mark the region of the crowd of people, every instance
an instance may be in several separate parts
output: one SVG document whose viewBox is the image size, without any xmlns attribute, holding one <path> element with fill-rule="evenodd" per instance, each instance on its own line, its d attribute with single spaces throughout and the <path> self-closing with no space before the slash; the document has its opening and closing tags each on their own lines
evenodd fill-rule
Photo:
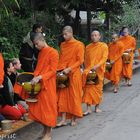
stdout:
<svg viewBox="0 0 140 140">
<path fill-rule="evenodd" d="M 95 107 L 95 112 L 98 113 L 103 112 L 99 107 L 103 99 L 103 87 L 104 77 L 110 80 L 114 86 L 113 93 L 118 93 L 119 85 L 121 78 L 124 78 L 127 86 L 132 86 L 132 72 L 133 68 L 134 52 L 136 48 L 136 42 L 135 38 L 130 35 L 127 27 L 123 28 L 121 33 L 119 35 L 115 33 L 112 34 L 112 41 L 108 44 L 101 42 L 101 33 L 97 30 L 93 30 L 91 34 L 91 43 L 86 46 L 81 42 L 75 39 L 73 33 L 72 27 L 68 26 L 64 26 L 62 33 L 64 40 L 60 45 L 60 54 L 56 50 L 48 45 L 42 33 L 42 26 L 39 24 L 35 24 L 32 31 L 24 38 L 24 43 L 20 50 L 19 59 L 15 57 L 12 61 L 8 60 L 3 60 L 2 53 L 0 53 L 0 114 L 5 117 L 0 116 L 0 118 L 4 119 L 4 117 L 10 119 L 21 119 L 27 111 L 30 118 L 42 124 L 44 129 L 41 135 L 40 139 L 45 140 L 52 140 L 51 133 L 52 128 L 56 127 L 57 128 L 68 125 L 68 120 L 70 120 L 71 127 L 77 125 L 77 119 L 81 118 L 84 116 L 90 115 L 92 112 L 92 105 L 96 106 Z M 41 91 L 37 96 L 38 102 L 34 103 L 25 103 L 26 95 L 25 97 L 26 92 L 16 83 L 16 78 L 19 74 L 18 71 L 22 68 L 26 72 L 34 72 L 34 77 L 31 82 L 33 85 L 39 82 L 41 83 Z M 57 88 L 56 83 L 56 76 L 58 70 L 69 76 L 69 86 L 64 88 Z M 98 77 L 98 81 L 95 85 L 91 80 L 87 85 L 87 76 L 91 71 L 95 71 Z M 122 57 L 124 53 L 129 53 L 131 58 L 129 63 L 124 63 Z M 110 62 L 113 68 L 109 71 L 106 71 L 106 62 Z M 85 112 L 83 112 L 82 103 L 86 104 L 87 108 Z M 57 124 L 57 118 L 60 117 L 61 119 Z"/>
</svg>

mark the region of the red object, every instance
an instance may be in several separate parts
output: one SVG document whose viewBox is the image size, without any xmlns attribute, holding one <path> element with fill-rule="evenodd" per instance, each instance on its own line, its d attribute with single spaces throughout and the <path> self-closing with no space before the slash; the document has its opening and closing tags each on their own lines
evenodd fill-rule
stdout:
<svg viewBox="0 0 140 140">
<path fill-rule="evenodd" d="M 138 50 L 139 54 L 138 58 L 140 61 L 140 47 Z"/>
<path fill-rule="evenodd" d="M 0 113 L 8 119 L 16 120 L 21 119 L 21 118 L 23 115 L 24 113 L 25 115 L 26 111 L 22 106 L 23 105 L 18 104 L 18 109 L 12 106 L 6 105 L 4 107 L 0 107 Z"/>
</svg>

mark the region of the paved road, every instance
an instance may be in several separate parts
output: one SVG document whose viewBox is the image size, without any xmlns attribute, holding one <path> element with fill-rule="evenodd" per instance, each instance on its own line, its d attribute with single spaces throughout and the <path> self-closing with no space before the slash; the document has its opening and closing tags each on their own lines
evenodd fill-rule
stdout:
<svg viewBox="0 0 140 140">
<path fill-rule="evenodd" d="M 131 87 L 127 87 L 122 83 L 121 82 L 120 92 L 117 94 L 112 93 L 112 87 L 106 87 L 104 91 L 104 99 L 102 104 L 101 107 L 103 111 L 102 113 L 98 114 L 93 113 L 92 115 L 82 118 L 84 119 L 79 120 L 79 125 L 75 127 L 73 127 L 69 126 L 53 130 L 53 140 L 119 140 L 139 140 L 140 138 L 140 70 L 134 75 L 133 80 L 133 86 Z M 26 133 L 22 134 L 23 130 L 17 134 L 17 140 L 36 140 L 36 136 L 40 134 L 41 128 L 39 125 L 33 125 L 25 129 Z M 83 106 L 83 107 L 85 111 L 85 106 Z"/>
</svg>

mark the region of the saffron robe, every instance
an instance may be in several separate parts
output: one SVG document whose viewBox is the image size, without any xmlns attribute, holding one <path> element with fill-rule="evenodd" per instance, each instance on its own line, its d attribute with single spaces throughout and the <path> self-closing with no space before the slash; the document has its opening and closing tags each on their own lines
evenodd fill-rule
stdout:
<svg viewBox="0 0 140 140">
<path fill-rule="evenodd" d="M 96 105 L 100 104 L 102 100 L 103 88 L 103 82 L 105 70 L 105 66 L 108 56 L 108 48 L 106 44 L 101 42 L 96 42 L 98 43 L 93 43 L 89 44 L 86 48 L 85 56 L 85 60 L 84 65 L 85 63 L 85 69 L 83 75 L 83 87 L 84 91 L 83 102 L 90 105 Z M 96 85 L 86 85 L 87 74 L 88 74 L 91 69 L 94 69 L 92 68 L 96 65 L 98 64 L 101 66 L 96 70 L 97 76 L 98 74 L 99 83 Z"/>
<path fill-rule="evenodd" d="M 68 87 L 63 89 L 59 89 L 57 90 L 58 98 L 58 111 L 60 114 L 64 112 L 67 113 L 67 118 L 70 118 L 74 116 L 78 117 L 82 117 L 83 114 L 82 109 L 82 77 L 80 69 L 80 65 L 83 64 L 84 60 L 84 44 L 79 41 L 75 39 L 71 39 L 70 41 L 66 41 L 61 43 L 60 47 L 61 47 L 59 64 L 58 66 L 58 70 L 63 70 L 69 67 L 73 70 L 68 74 L 70 82 Z"/>
<path fill-rule="evenodd" d="M 124 50 L 124 46 L 122 42 L 119 41 L 115 42 L 113 44 L 113 42 L 108 45 L 109 49 L 109 53 L 108 58 L 110 61 L 115 61 L 113 65 L 112 64 L 112 68 L 110 72 L 106 72 L 105 75 L 106 78 L 112 81 L 113 84 L 117 85 L 119 82 L 121 77 L 122 69 L 122 57 Z"/>
<path fill-rule="evenodd" d="M 34 120 L 43 124 L 51 127 L 55 127 L 56 126 L 57 118 L 57 104 L 56 85 L 56 74 L 58 63 L 59 58 L 58 53 L 56 50 L 50 47 L 44 47 L 39 53 L 37 66 L 34 72 L 34 76 L 38 76 L 40 75 L 42 76 L 41 85 L 41 90 L 39 94 L 35 97 L 38 99 L 38 102 L 34 103 L 28 103 L 29 105 L 29 117 L 33 120 Z M 26 92 L 20 86 L 16 84 L 14 88 L 15 89 L 15 93 L 17 93 L 24 99 L 26 99 L 28 97 Z"/>
<path fill-rule="evenodd" d="M 128 36 L 124 36 L 120 38 L 120 40 L 124 45 L 124 51 L 126 51 L 128 49 L 132 49 L 132 51 L 130 53 L 131 59 L 130 64 L 125 64 L 123 63 L 122 77 L 129 78 L 127 79 L 132 79 L 133 64 L 134 56 L 134 52 L 136 48 L 136 42 L 135 38 L 129 35 Z"/>
</svg>

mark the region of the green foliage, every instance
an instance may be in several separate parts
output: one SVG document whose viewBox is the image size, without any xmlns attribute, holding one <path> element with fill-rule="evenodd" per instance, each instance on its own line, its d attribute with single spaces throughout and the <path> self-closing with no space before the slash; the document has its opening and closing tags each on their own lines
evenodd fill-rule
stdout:
<svg viewBox="0 0 140 140">
<path fill-rule="evenodd" d="M 12 57 L 17 56 L 19 50 L 22 43 L 23 38 L 30 30 L 31 29 L 28 22 L 25 20 L 19 18 L 17 17 L 12 16 L 8 17 L 4 19 L 3 20 L 0 25 L 1 29 L 0 27 L 0 35 L 2 39 L 1 41 L 4 41 L 2 42 L 4 46 L 5 57 L 6 55 L 8 58 L 14 56 Z M 9 53 L 10 51 L 10 55 Z"/>
<path fill-rule="evenodd" d="M 16 55 L 15 55 L 17 51 L 16 48 L 15 48 L 11 45 L 9 40 L 8 39 L 4 37 L 0 37 L 0 44 L 1 52 L 2 52 L 5 59 L 8 59 L 6 58 L 10 59 L 14 57 L 16 57 Z"/>
<path fill-rule="evenodd" d="M 84 1 L 78 0 L 29 0 L 1 0 L 0 3 L 0 46 L 4 55 L 5 59 L 6 58 L 18 57 L 18 53 L 22 43 L 23 37 L 27 35 L 27 33 L 31 30 L 32 26 L 35 22 L 40 22 L 44 24 L 45 26 L 46 39 L 48 44 L 59 50 L 58 41 L 58 37 L 61 33 L 61 30 L 64 24 L 64 19 L 68 16 L 72 9 L 78 9 L 82 8 L 85 9 L 90 8 L 96 11 L 96 6 L 101 6 L 100 8 L 105 8 L 110 11 L 111 15 L 110 16 L 114 19 L 111 21 L 112 27 L 111 25 L 112 30 L 116 29 L 120 29 L 121 27 L 125 25 L 134 28 L 134 27 L 138 27 L 140 22 L 139 13 L 140 15 L 139 7 L 140 7 L 139 3 L 135 3 L 139 1 L 140 0 L 135 0 L 135 2 L 132 0 L 124 0 L 116 1 L 118 0 L 105 1 L 101 1 L 97 4 L 95 1 L 87 0 L 82 0 Z M 99 27 L 104 37 L 103 39 L 105 42 L 109 42 L 109 37 L 111 33 L 105 30 L 103 26 Z M 79 37 L 75 37 L 80 41 L 84 42 L 85 45 L 90 44 L 88 43 L 90 42 L 85 39 Z M 103 19 L 105 18 L 105 14 L 104 12 L 100 12 L 100 18 Z M 103 2 L 103 4 L 102 5 L 98 4 L 100 3 Z"/>
<path fill-rule="evenodd" d="M 1 19 L 6 16 L 9 16 L 11 12 L 12 14 L 14 11 L 14 9 L 20 9 L 20 8 L 19 4 L 17 0 L 0 0 L 0 17 Z"/>
<path fill-rule="evenodd" d="M 5 58 L 8 59 L 15 57 L 19 56 L 18 55 L 19 50 L 22 43 L 23 38 L 31 29 L 32 24 L 33 26 L 33 21 L 31 17 L 31 13 L 32 11 L 29 4 L 29 0 L 8 0 L 1 0 L 0 3 L 0 45 L 2 48 L 3 53 Z"/>
<path fill-rule="evenodd" d="M 115 29 L 119 29 L 124 26 L 126 26 L 132 29 L 133 30 L 139 27 L 140 23 L 140 17 L 139 19 L 140 11 L 140 5 L 139 1 L 135 0 L 137 1 L 133 1 L 128 4 L 129 3 L 126 3 L 122 5 L 123 9 L 122 15 L 121 13 L 118 17 L 117 15 L 116 18 L 112 23 L 112 27 L 113 31 Z"/>
</svg>

